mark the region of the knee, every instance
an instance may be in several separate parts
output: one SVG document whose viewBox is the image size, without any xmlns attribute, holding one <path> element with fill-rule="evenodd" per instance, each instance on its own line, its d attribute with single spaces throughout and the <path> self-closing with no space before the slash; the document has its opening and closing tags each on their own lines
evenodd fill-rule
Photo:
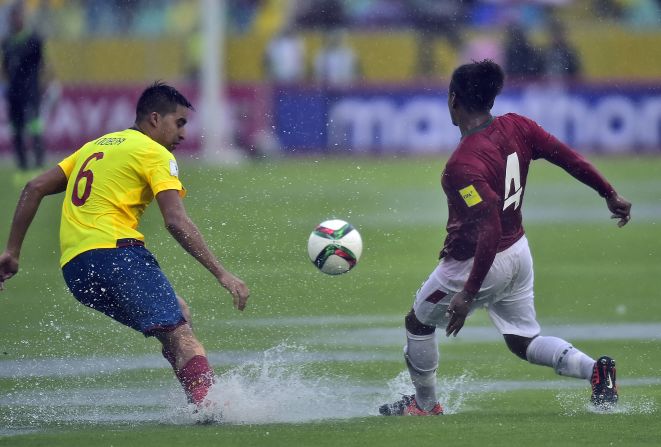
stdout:
<svg viewBox="0 0 661 447">
<path fill-rule="evenodd" d="M 435 326 L 426 325 L 420 322 L 415 315 L 412 309 L 405 318 L 407 334 L 407 342 L 404 348 L 404 352 L 405 360 L 410 371 L 415 371 L 420 374 L 426 374 L 431 373 L 437 369 L 439 356 L 438 347 L 435 335 Z"/>
<path fill-rule="evenodd" d="M 523 360 L 527 360 L 527 348 L 534 338 L 525 337 L 511 334 L 504 334 L 504 338 L 509 350 Z"/>
<path fill-rule="evenodd" d="M 406 315 L 405 320 L 405 326 L 407 331 L 413 335 L 423 336 L 433 334 L 436 328 L 433 326 L 426 325 L 419 321 L 415 314 L 412 308 L 411 311 Z"/>
</svg>

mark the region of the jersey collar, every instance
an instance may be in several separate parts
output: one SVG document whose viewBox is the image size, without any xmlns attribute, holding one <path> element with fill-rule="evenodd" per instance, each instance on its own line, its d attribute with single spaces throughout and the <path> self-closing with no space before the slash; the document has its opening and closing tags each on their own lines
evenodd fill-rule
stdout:
<svg viewBox="0 0 661 447">
<path fill-rule="evenodd" d="M 468 130 L 464 135 L 462 135 L 461 139 L 463 139 L 471 135 L 483 130 L 489 126 L 495 119 L 492 115 L 488 120 L 478 126 Z"/>
</svg>

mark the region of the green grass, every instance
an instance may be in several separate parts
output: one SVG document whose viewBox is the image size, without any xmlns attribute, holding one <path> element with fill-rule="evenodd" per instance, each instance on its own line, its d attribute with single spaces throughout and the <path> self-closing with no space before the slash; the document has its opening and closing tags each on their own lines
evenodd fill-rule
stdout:
<svg viewBox="0 0 661 447">
<path fill-rule="evenodd" d="M 313 361 L 295 370 L 308 378 L 324 377 L 354 385 L 382 387 L 402 372 L 401 341 L 372 345 L 335 339 L 343 333 L 365 329 L 399 328 L 416 290 L 434 266 L 444 235 L 446 212 L 438 177 L 445 161 L 431 158 L 401 159 L 291 159 L 227 169 L 182 162 L 181 178 L 189 191 L 187 209 L 225 265 L 248 282 L 253 294 L 245 313 L 233 311 L 228 294 L 167 235 L 155 205 L 147 211 L 141 227 L 153 252 L 177 290 L 191 305 L 196 330 L 209 352 L 258 352 L 283 343 L 328 355 L 345 351 L 383 356 L 371 361 Z M 67 377 L 0 378 L 0 438 L 0 445 L 357 445 L 409 445 L 415 439 L 421 446 L 444 442 L 456 445 L 604 445 L 653 445 L 661 436 L 658 420 L 661 391 L 659 384 L 634 382 L 623 388 L 622 401 L 629 410 L 614 414 L 594 414 L 581 404 L 587 390 L 569 387 L 551 371 L 518 361 L 499 341 L 477 343 L 460 338 L 442 344 L 439 377 L 456 378 L 469 372 L 473 385 L 485 381 L 560 381 L 559 389 L 517 390 L 466 394 L 464 404 L 456 412 L 436 419 L 356 417 L 301 423 L 196 426 L 133 422 L 60 422 L 30 418 L 39 414 L 11 403 L 11 396 L 31 391 L 60 392 L 94 389 L 175 389 L 174 379 L 165 367 L 83 373 Z M 524 217 L 536 267 L 536 307 L 541 325 L 659 323 L 661 274 L 661 158 L 595 158 L 595 163 L 634 205 L 632 223 L 621 230 L 614 225 L 601 198 L 544 161 L 533 164 L 526 191 Z M 21 359 L 71 359 L 158 354 L 157 344 L 79 305 L 67 292 L 58 267 L 59 198 L 46 198 L 25 241 L 20 272 L 0 295 L 0 368 Z M 333 278 L 317 272 L 306 256 L 306 240 L 315 224 L 332 216 L 349 220 L 361 231 L 365 246 L 360 264 L 348 274 Z M 617 358 L 621 380 L 659 378 L 661 347 L 658 334 L 650 334 L 650 340 L 614 340 L 611 333 L 575 344 L 594 357 L 606 352 Z M 0 166 L 0 241 L 4 241 L 19 191 L 9 166 Z M 338 317 L 320 324 L 282 323 L 293 317 Z M 479 312 L 467 323 L 467 328 L 490 325 L 484 312 Z M 232 373 L 234 365 L 217 365 L 217 373 Z"/>
<path fill-rule="evenodd" d="M 441 443 L 450 443 L 454 446 L 488 445 L 493 446 L 534 445 L 592 445 L 641 446 L 657 445 L 661 432 L 658 428 L 658 415 L 638 415 L 634 424 L 631 416 L 618 414 L 610 415 L 584 414 L 558 417 L 558 406 L 544 404 L 553 398 L 552 393 L 521 393 L 510 393 L 503 399 L 500 395 L 494 396 L 490 403 L 486 399 L 479 411 L 455 416 L 430 419 L 402 418 L 361 418 L 344 421 L 327 421 L 319 423 L 276 425 L 179 427 L 141 426 L 117 427 L 110 431 L 92 433 L 81 429 L 45 434 L 38 434 L 4 439 L 0 438 L 0 445 L 24 446 L 52 446 L 54 438 L 62 445 L 92 445 L 99 446 L 122 445 L 140 445 L 144 447 L 168 445 L 254 445 L 277 446 L 365 446 L 437 445 Z"/>
</svg>

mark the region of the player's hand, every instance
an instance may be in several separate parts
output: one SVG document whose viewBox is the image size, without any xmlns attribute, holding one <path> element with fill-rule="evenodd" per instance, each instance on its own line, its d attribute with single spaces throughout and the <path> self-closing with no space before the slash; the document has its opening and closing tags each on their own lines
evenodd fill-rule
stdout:
<svg viewBox="0 0 661 447">
<path fill-rule="evenodd" d="M 450 319 L 450 320 L 446 328 L 446 337 L 452 335 L 456 336 L 463 326 L 468 315 L 472 303 L 474 299 L 474 295 L 465 291 L 462 291 L 455 294 L 452 298 L 446 313 L 446 317 Z"/>
<path fill-rule="evenodd" d="M 243 312 L 250 294 L 250 290 L 241 279 L 226 271 L 219 279 L 220 284 L 229 291 L 232 296 L 234 307 Z"/>
<path fill-rule="evenodd" d="M 631 218 L 630 212 L 632 204 L 614 192 L 610 197 L 606 197 L 606 202 L 609 209 L 612 213 L 611 219 L 619 219 L 617 224 L 619 228 L 627 224 Z"/>
<path fill-rule="evenodd" d="M 0 256 L 0 290 L 3 290 L 4 286 L 4 281 L 10 278 L 15 275 L 18 271 L 19 267 L 18 259 L 14 256 L 7 252 L 3 252 Z"/>
</svg>

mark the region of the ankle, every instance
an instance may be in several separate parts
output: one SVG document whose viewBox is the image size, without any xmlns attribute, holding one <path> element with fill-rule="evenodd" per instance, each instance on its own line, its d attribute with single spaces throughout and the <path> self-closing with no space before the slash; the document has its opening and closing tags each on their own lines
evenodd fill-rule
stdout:
<svg viewBox="0 0 661 447">
<path fill-rule="evenodd" d="M 197 355 L 192 358 L 181 368 L 176 371 L 176 375 L 180 382 L 189 401 L 199 405 L 205 398 L 214 382 L 214 376 L 213 371 L 205 356 Z"/>
</svg>

